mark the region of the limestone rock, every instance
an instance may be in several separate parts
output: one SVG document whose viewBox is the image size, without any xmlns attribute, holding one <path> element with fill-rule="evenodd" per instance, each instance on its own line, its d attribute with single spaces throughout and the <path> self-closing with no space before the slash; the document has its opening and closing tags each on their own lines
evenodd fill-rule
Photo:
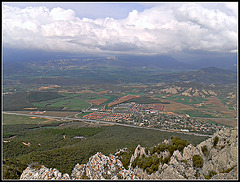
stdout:
<svg viewBox="0 0 240 182">
<path fill-rule="evenodd" d="M 170 164 L 175 165 L 175 166 L 179 165 L 178 161 L 177 160 L 173 155 L 170 159 L 169 165 Z"/>
<path fill-rule="evenodd" d="M 87 164 L 86 165 L 82 164 L 82 165 L 77 164 L 73 170 L 71 176 L 74 179 L 82 179 L 83 177 L 88 178 L 92 180 L 93 179 L 138 179 L 140 178 L 136 175 L 135 175 L 133 171 L 127 170 L 124 167 L 121 161 L 114 156 L 115 155 L 106 156 L 101 153 L 98 152 L 98 153 L 89 158 L 89 160 Z"/>
<path fill-rule="evenodd" d="M 218 179 L 225 180 L 232 180 L 236 179 L 234 180 L 238 179 L 238 170 L 236 166 L 235 168 L 233 168 L 230 172 L 226 173 L 220 173 L 213 176 L 212 179 L 217 180 L 215 179 L 220 180 Z"/>
<path fill-rule="evenodd" d="M 80 164 L 82 165 L 77 164 L 77 166 L 76 164 L 73 170 L 71 175 L 72 179 L 81 179 L 85 177 L 86 177 L 86 165 L 84 164 Z"/>
<path fill-rule="evenodd" d="M 186 160 L 191 158 L 195 155 L 199 155 L 199 153 L 198 149 L 191 144 L 188 145 L 188 146 L 184 148 L 183 153 L 183 160 Z"/>
<path fill-rule="evenodd" d="M 171 165 L 169 166 L 164 170 L 163 170 L 161 174 L 159 175 L 160 179 L 186 179 L 175 169 L 177 168 L 175 168 Z"/>
<path fill-rule="evenodd" d="M 69 175 L 68 174 L 64 174 L 60 173 L 57 169 L 53 168 L 55 169 L 50 168 L 50 169 L 42 165 L 40 169 L 39 169 L 32 167 L 27 167 L 23 172 L 20 177 L 21 180 L 27 179 L 38 180 L 46 180 L 53 179 L 55 180 L 70 179 Z"/>
<path fill-rule="evenodd" d="M 138 145 L 135 150 L 133 155 L 130 160 L 130 164 L 132 162 L 139 156 L 141 157 L 142 155 L 146 155 L 145 150 L 145 148 L 140 146 L 141 145 Z"/>
<path fill-rule="evenodd" d="M 194 171 L 193 167 L 187 167 L 185 170 L 185 174 L 188 180 L 189 179 L 196 179 L 195 175 L 194 177 L 195 173 L 195 169 Z"/>
<path fill-rule="evenodd" d="M 211 160 L 206 160 L 204 161 L 203 172 L 205 174 L 212 170 L 218 173 L 226 170 L 238 165 L 238 143 L 237 128 L 233 129 L 234 128 L 224 128 L 218 132 L 214 134 L 212 138 L 205 141 L 200 144 L 199 145 L 199 146 L 203 146 L 203 144 L 209 147 L 209 149 L 207 149 L 211 152 L 209 153 Z M 212 145 L 214 136 L 219 138 L 217 145 L 215 146 Z"/>
<path fill-rule="evenodd" d="M 131 156 L 130 163 L 128 167 L 130 170 L 131 168 L 132 162 L 139 156 L 140 157 L 144 155 L 147 156 L 145 152 L 145 148 L 143 147 L 140 146 L 142 145 L 138 145 L 135 150 L 133 155 Z"/>
<path fill-rule="evenodd" d="M 177 150 L 173 152 L 173 156 L 179 161 L 183 160 L 183 158 L 180 152 L 178 151 L 180 150 Z"/>
</svg>

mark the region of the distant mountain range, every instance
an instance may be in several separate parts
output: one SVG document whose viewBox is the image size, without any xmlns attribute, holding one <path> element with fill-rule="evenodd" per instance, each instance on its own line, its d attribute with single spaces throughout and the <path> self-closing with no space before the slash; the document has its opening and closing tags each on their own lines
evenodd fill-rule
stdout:
<svg viewBox="0 0 240 182">
<path fill-rule="evenodd" d="M 141 66 L 144 66 L 146 62 L 149 65 L 159 66 L 165 68 L 170 68 L 174 67 L 188 69 L 199 69 L 207 67 L 215 67 L 225 69 L 232 69 L 236 72 L 236 64 L 238 64 L 238 57 L 237 53 L 235 54 L 230 53 L 222 54 L 208 53 L 201 52 L 203 53 L 193 53 L 188 56 L 182 57 L 179 55 L 165 55 L 143 56 L 144 55 L 139 56 L 129 55 L 123 56 L 115 55 L 121 62 L 128 66 L 136 66 L 135 62 Z M 45 61 L 57 59 L 88 58 L 93 58 L 95 59 L 101 56 L 92 55 L 71 53 L 61 52 L 50 52 L 38 50 L 29 50 L 3 47 L 2 59 L 4 63 L 14 62 L 15 63 L 39 61 Z M 100 57 L 103 58 L 109 56 L 115 56 L 113 55 L 105 55 Z"/>
<path fill-rule="evenodd" d="M 182 73 L 176 73 L 166 74 L 154 75 L 156 76 L 152 77 L 153 79 L 157 77 L 162 78 L 162 80 L 166 80 L 164 81 L 170 83 L 177 81 L 187 81 L 196 82 L 204 84 L 213 84 L 217 85 L 232 84 L 237 84 L 237 73 L 233 71 L 223 69 L 212 67 L 207 67 L 209 68 L 204 68 L 199 70 L 186 72 Z"/>
<path fill-rule="evenodd" d="M 209 68 L 204 68 L 197 71 L 192 71 L 182 75 L 182 77 L 186 77 L 187 80 L 192 81 L 198 82 L 206 84 L 212 84 L 210 83 L 217 84 L 229 84 L 233 83 L 233 84 L 237 82 L 237 76 L 236 72 L 231 71 L 214 67 L 207 67 Z"/>
<path fill-rule="evenodd" d="M 48 53 L 35 54 L 36 59 L 34 59 L 33 52 L 29 56 L 27 60 L 23 58 L 28 56 L 27 52 L 24 52 L 24 55 L 18 57 L 17 55 L 21 53 L 21 51 L 15 52 L 17 54 L 12 56 L 8 53 L 15 53 L 12 48 L 7 54 L 3 54 L 3 76 L 10 76 L 17 73 L 20 77 L 24 75 L 39 76 L 44 73 L 44 77 L 58 75 L 63 77 L 66 76 L 70 78 L 95 79 L 112 81 L 117 80 L 121 82 L 162 82 L 171 83 L 177 81 L 189 81 L 207 84 L 236 84 L 237 80 L 237 71 L 236 66 L 232 65 L 232 69 L 226 70 L 231 67 L 232 61 L 231 62 L 226 69 L 217 68 L 212 66 L 207 68 L 199 68 L 199 65 L 192 65 L 185 63 L 179 61 L 173 57 L 168 55 L 140 56 L 136 56 L 130 55 L 126 56 L 92 57 L 77 57 L 76 55 L 72 55 L 72 57 L 55 55 L 52 53 Z M 220 60 L 222 68 L 223 65 L 223 61 Z M 205 61 L 203 65 L 207 65 L 207 61 Z"/>
<path fill-rule="evenodd" d="M 119 57 L 117 63 L 117 64 L 126 68 L 133 67 L 138 67 L 155 68 L 153 67 L 168 69 L 185 69 L 183 70 L 193 69 L 193 67 L 191 65 L 183 63 L 172 57 L 167 55 L 155 55 L 153 56 L 133 56 Z"/>
</svg>

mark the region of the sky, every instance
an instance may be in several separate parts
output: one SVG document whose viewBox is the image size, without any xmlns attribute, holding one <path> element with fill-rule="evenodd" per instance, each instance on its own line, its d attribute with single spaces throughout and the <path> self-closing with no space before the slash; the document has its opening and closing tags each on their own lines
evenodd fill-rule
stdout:
<svg viewBox="0 0 240 182">
<path fill-rule="evenodd" d="M 222 54 L 223 55 L 236 54 L 238 49 L 238 2 L 232 2 L 192 3 L 187 2 L 177 3 L 163 2 L 153 3 L 136 2 L 120 3 L 115 2 L 109 3 L 100 2 L 82 3 L 71 2 L 53 3 L 25 3 L 27 2 L 12 3 L 2 2 L 2 41 L 3 47 L 30 50 L 38 50 L 51 52 L 60 52 L 99 55 L 123 55 L 127 54 L 144 55 L 153 55 L 158 54 L 177 55 L 184 57 L 190 55 L 192 60 L 193 55 L 205 54 L 216 55 Z"/>
</svg>

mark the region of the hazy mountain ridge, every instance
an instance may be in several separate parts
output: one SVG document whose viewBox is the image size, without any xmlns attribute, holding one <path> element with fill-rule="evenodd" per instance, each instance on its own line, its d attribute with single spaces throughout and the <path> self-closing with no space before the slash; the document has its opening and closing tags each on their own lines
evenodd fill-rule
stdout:
<svg viewBox="0 0 240 182">
<path fill-rule="evenodd" d="M 233 84 L 237 84 L 237 73 L 232 71 L 218 68 L 214 67 L 207 67 L 209 68 L 205 68 L 198 70 L 185 72 L 183 73 L 178 73 L 164 74 L 156 75 L 152 76 L 152 79 L 158 77 L 165 81 L 167 83 L 172 83 L 177 81 L 196 82 L 203 84 L 207 84 L 208 85 L 213 84 L 218 85 Z"/>
<path fill-rule="evenodd" d="M 89 160 L 87 164 L 76 165 L 73 170 L 71 175 L 61 173 L 56 169 L 49 169 L 44 166 L 28 166 L 23 172 L 20 179 L 238 179 L 238 173 L 237 175 L 238 167 L 238 128 L 224 128 L 217 132 L 210 138 L 202 142 L 198 145 L 196 147 L 191 144 L 185 147 L 182 151 L 176 150 L 173 152 L 169 152 L 167 148 L 164 152 L 159 154 L 155 152 L 150 152 L 144 148 L 138 145 L 133 154 L 130 160 L 129 170 L 124 168 L 118 156 L 119 152 L 124 154 L 125 150 L 121 150 L 115 153 L 115 155 L 106 156 L 100 153 L 98 153 L 89 158 Z M 164 162 L 159 165 L 156 172 L 150 174 L 146 171 L 138 167 L 132 167 L 134 161 L 143 158 L 153 158 L 151 157 L 163 158 Z M 164 140 L 161 145 L 168 145 L 170 141 Z M 164 158 L 168 158 L 168 160 L 164 160 Z"/>
<path fill-rule="evenodd" d="M 64 59 L 60 59 L 45 61 L 37 61 L 17 63 L 3 63 L 3 72 L 5 77 L 11 76 L 17 74 L 16 79 L 28 78 L 31 75 L 31 79 L 26 81 L 34 81 L 38 82 L 39 78 L 43 76 L 46 78 L 61 78 L 67 77 L 73 79 L 84 79 L 88 80 L 95 79 L 107 81 L 126 82 L 143 82 L 148 83 L 161 82 L 172 83 L 178 81 L 192 81 L 205 84 L 217 84 L 221 85 L 228 84 L 236 84 L 237 78 L 237 73 L 233 71 L 212 67 L 196 70 L 194 66 L 180 62 L 171 56 L 163 55 L 156 56 L 146 56 L 104 57 L 96 57 Z"/>
<path fill-rule="evenodd" d="M 188 81 L 193 81 L 206 84 L 236 84 L 237 80 L 237 74 L 232 71 L 218 68 L 214 67 L 207 67 L 209 68 L 204 68 L 197 71 L 192 71 L 182 75 L 181 77 L 185 77 Z"/>
</svg>

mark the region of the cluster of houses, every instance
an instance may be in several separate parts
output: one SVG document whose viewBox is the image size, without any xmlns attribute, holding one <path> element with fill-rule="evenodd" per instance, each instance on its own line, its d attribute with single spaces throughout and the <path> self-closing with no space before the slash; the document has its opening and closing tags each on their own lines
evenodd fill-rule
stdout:
<svg viewBox="0 0 240 182">
<path fill-rule="evenodd" d="M 207 134 L 212 134 L 216 132 L 218 130 L 222 128 L 222 126 L 217 124 L 211 123 L 209 123 L 200 119 L 196 119 L 190 118 L 186 116 L 172 115 L 164 114 L 160 114 L 153 118 L 147 121 L 148 125 L 150 123 L 153 127 L 170 130 L 186 132 L 191 132 Z"/>
<path fill-rule="evenodd" d="M 99 120 L 112 122 L 116 122 L 120 120 L 125 120 L 127 121 L 131 119 L 132 114 L 128 113 L 119 113 L 103 112 L 95 112 L 88 114 L 82 117 L 85 119 Z"/>
<path fill-rule="evenodd" d="M 172 114 L 158 113 L 152 113 L 146 112 L 144 113 L 138 114 L 134 114 L 132 118 L 133 124 L 138 126 L 147 127 L 152 127 L 167 130 L 177 131 L 186 132 L 190 132 L 206 134 L 212 134 L 216 132 L 218 130 L 222 128 L 222 126 L 217 124 L 211 123 L 209 123 L 200 119 L 195 119 L 191 118 L 188 116 L 181 116 Z"/>
<path fill-rule="evenodd" d="M 163 112 L 163 104 L 145 104 L 127 103 L 123 103 L 116 106 L 111 110 L 103 111 L 95 111 L 82 117 L 85 119 L 89 119 L 106 121 L 113 122 L 119 122 L 127 124 L 132 124 L 137 126 L 148 127 L 152 127 L 167 130 L 179 131 L 184 132 L 192 132 L 206 134 L 213 134 L 223 126 L 217 124 L 211 123 L 197 119 L 190 118 L 189 115 L 184 116 L 176 115 L 172 113 L 167 113 Z"/>
</svg>

